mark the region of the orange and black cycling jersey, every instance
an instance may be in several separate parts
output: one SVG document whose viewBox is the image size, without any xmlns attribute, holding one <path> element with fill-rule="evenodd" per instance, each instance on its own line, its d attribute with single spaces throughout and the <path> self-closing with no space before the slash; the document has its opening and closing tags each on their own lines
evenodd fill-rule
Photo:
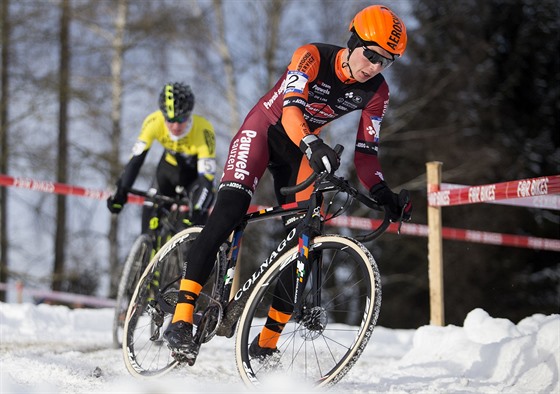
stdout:
<svg viewBox="0 0 560 394">
<path fill-rule="evenodd" d="M 358 110 L 362 111 L 355 142 L 355 165 L 359 179 L 368 189 L 384 179 L 377 156 L 378 150 L 380 126 L 389 100 L 389 88 L 381 73 L 364 83 L 359 83 L 354 80 L 346 78 L 342 67 L 346 59 L 341 58 L 345 48 L 326 44 L 307 44 L 296 50 L 286 71 L 276 84 L 257 104 L 271 123 L 284 130 L 295 145 L 299 146 L 301 139 L 308 134 L 319 134 L 322 127 L 332 121 L 348 113 Z"/>
<path fill-rule="evenodd" d="M 219 247 L 239 222 L 248 208 L 255 191 L 266 170 L 272 174 L 274 191 L 279 204 L 305 200 L 313 190 L 313 185 L 298 193 L 285 196 L 280 191 L 282 187 L 295 185 L 308 177 L 313 171 L 306 156 L 300 148 L 300 141 L 308 133 L 318 134 L 326 124 L 353 111 L 362 111 L 355 139 L 355 167 L 360 180 L 368 190 L 383 179 L 377 155 L 380 123 L 388 103 L 389 91 L 383 76 L 379 74 L 364 83 L 348 79 L 343 64 L 347 59 L 341 57 L 347 52 L 342 47 L 323 44 L 309 44 L 297 49 L 287 69 L 272 89 L 263 96 L 249 112 L 230 144 L 224 167 L 214 211 L 197 241 L 196 253 L 189 253 L 185 277 L 202 284 L 210 273 L 212 261 Z M 286 217 L 284 221 L 287 228 L 298 224 L 297 218 Z M 284 307 L 275 309 L 284 313 Z"/>
</svg>

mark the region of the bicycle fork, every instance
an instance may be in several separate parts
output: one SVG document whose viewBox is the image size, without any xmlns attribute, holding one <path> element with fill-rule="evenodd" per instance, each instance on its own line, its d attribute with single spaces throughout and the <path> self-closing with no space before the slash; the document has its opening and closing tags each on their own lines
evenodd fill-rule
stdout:
<svg viewBox="0 0 560 394">
<path fill-rule="evenodd" d="M 309 238 L 303 233 L 300 239 L 300 244 L 296 272 L 296 284 L 294 292 L 294 310 L 293 317 L 295 321 L 301 324 L 309 331 L 319 334 L 325 329 L 327 321 L 326 311 L 321 303 L 322 275 L 322 256 L 320 252 L 310 251 L 309 244 Z M 303 292 L 310 280 L 308 293 Z"/>
<path fill-rule="evenodd" d="M 298 260 L 296 266 L 296 281 L 293 300 L 294 308 L 293 317 L 295 321 L 303 325 L 308 330 L 304 337 L 311 335 L 313 339 L 325 329 L 327 321 L 326 312 L 321 303 L 322 265 L 322 256 L 321 252 L 311 250 L 311 238 L 322 233 L 323 221 L 321 210 L 320 197 L 315 195 L 315 203 L 310 208 L 311 212 L 306 217 L 305 221 L 301 223 L 301 231 L 299 232 L 298 249 Z M 304 291 L 309 280 L 311 279 L 309 296 L 305 296 Z"/>
</svg>

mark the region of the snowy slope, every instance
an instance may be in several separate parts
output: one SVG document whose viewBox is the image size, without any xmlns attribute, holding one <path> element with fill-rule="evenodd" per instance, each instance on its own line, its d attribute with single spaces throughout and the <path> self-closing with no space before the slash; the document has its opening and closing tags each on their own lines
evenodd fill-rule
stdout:
<svg viewBox="0 0 560 394">
<path fill-rule="evenodd" d="M 560 315 L 533 315 L 516 324 L 504 319 L 491 317 L 483 310 L 475 309 L 466 317 L 463 327 L 451 326 L 441 327 L 425 326 L 415 330 L 396 330 L 377 327 L 367 348 L 359 361 L 346 377 L 335 387 L 337 392 L 368 393 L 390 392 L 395 393 L 560 393 Z M 111 309 L 70 309 L 59 306 L 0 303 L 0 393 L 156 393 L 160 394 L 192 392 L 248 392 L 241 383 L 235 365 L 233 340 L 217 337 L 203 347 L 195 366 L 178 369 L 167 377 L 154 380 L 138 380 L 129 375 L 123 363 L 121 351 L 111 348 L 111 326 L 113 313 Z M 268 392 L 308 392 L 309 388 L 297 384 L 283 381 L 264 389 Z"/>
</svg>

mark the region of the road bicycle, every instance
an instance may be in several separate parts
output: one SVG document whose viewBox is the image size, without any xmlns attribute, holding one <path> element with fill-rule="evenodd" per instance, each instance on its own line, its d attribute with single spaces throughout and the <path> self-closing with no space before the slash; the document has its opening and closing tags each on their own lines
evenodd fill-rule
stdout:
<svg viewBox="0 0 560 394">
<path fill-rule="evenodd" d="M 315 184 L 309 200 L 282 205 L 247 213 L 217 254 L 211 279 L 203 288 L 196 305 L 194 320 L 196 343 L 203 345 L 216 335 L 231 338 L 236 331 L 235 354 L 239 374 L 246 384 L 258 386 L 272 377 L 300 379 L 319 388 L 334 385 L 350 370 L 365 349 L 377 320 L 381 303 L 380 274 L 373 256 L 362 243 L 378 238 L 391 224 L 386 210 L 381 225 L 370 233 L 352 237 L 324 233 L 325 222 L 345 212 L 355 200 L 377 211 L 384 211 L 370 197 L 354 188 L 344 178 L 326 173 L 313 175 L 301 184 L 280 191 L 287 196 Z M 123 345 L 124 361 L 129 372 L 136 377 L 158 377 L 183 364 L 192 365 L 196 361 L 178 362 L 161 338 L 171 320 L 176 305 L 184 258 L 202 228 L 192 227 L 178 233 L 154 256 L 139 281 L 130 302 L 125 323 Z M 236 268 L 243 232 L 249 223 L 288 215 L 298 217 L 298 223 L 251 275 L 235 287 L 235 276 L 240 276 Z M 248 347 L 265 324 L 270 305 L 281 293 L 294 309 L 282 332 L 273 358 L 250 358 Z M 151 286 L 155 273 L 159 273 L 159 289 Z M 408 200 L 408 191 L 402 190 L 400 197 Z M 324 196 L 331 195 L 329 204 Z"/>
<path fill-rule="evenodd" d="M 151 259 L 166 241 L 181 230 L 192 225 L 191 221 L 192 203 L 183 187 L 178 186 L 174 197 L 159 194 L 155 188 L 145 191 L 130 189 L 129 193 L 144 198 L 144 205 L 153 206 L 153 213 L 150 219 L 147 233 L 140 234 L 135 240 L 125 261 L 119 283 L 116 300 L 112 331 L 113 335 L 113 346 L 119 349 L 122 345 L 123 329 L 127 309 L 134 290 L 141 275 Z M 156 276 L 153 282 L 157 282 Z"/>
</svg>

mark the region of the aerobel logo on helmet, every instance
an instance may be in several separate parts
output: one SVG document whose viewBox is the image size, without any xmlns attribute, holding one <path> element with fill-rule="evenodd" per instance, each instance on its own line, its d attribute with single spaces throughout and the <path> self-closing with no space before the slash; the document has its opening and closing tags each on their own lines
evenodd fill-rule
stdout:
<svg viewBox="0 0 560 394">
<path fill-rule="evenodd" d="M 386 7 L 381 7 L 391 14 L 393 24 L 391 33 L 388 38 L 387 45 L 395 51 L 398 45 L 401 38 L 403 30 L 403 25 L 401 21 L 390 9 Z"/>
</svg>

